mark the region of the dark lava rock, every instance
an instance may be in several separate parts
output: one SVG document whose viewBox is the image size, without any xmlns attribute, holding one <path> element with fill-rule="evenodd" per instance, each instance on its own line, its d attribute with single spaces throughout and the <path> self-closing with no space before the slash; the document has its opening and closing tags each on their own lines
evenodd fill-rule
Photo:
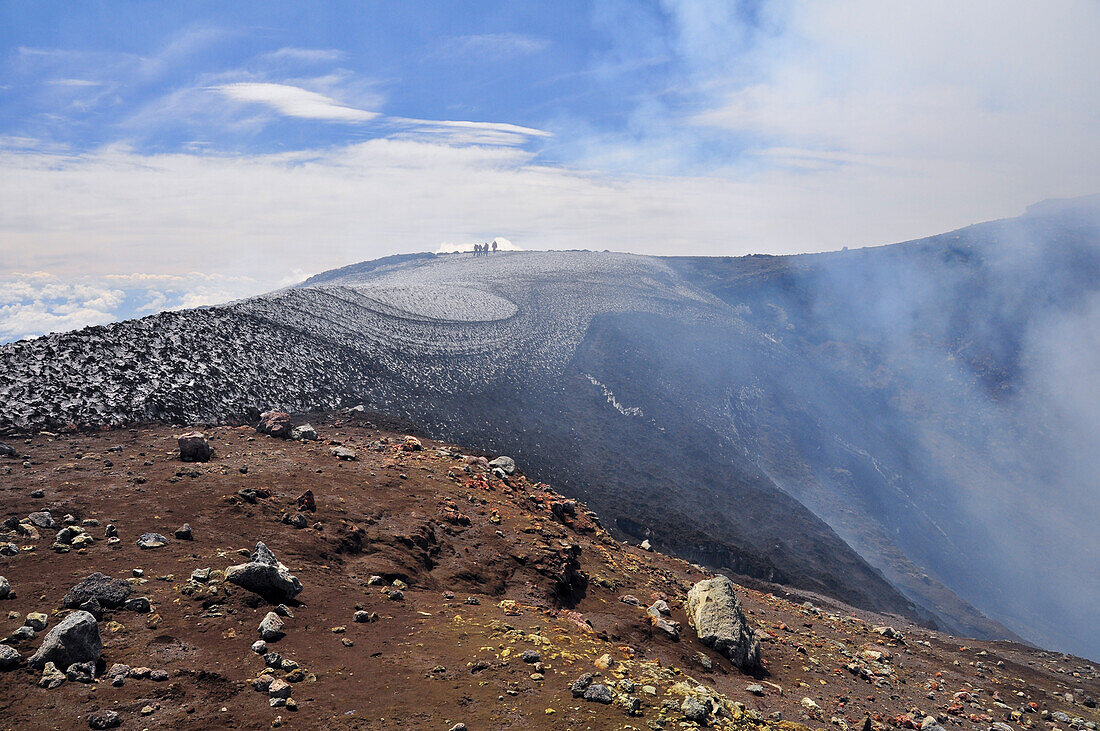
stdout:
<svg viewBox="0 0 1100 731">
<path fill-rule="evenodd" d="M 586 673 L 582 675 L 571 684 L 570 689 L 573 697 L 578 698 L 583 697 L 585 692 L 592 682 L 594 676 L 590 673 Z"/>
<path fill-rule="evenodd" d="M 120 714 L 112 710 L 102 710 L 90 714 L 88 718 L 88 724 L 91 729 L 108 729 L 115 728 L 121 725 L 121 718 Z"/>
<path fill-rule="evenodd" d="M 193 533 L 190 524 L 186 523 L 174 532 L 175 539 L 193 541 Z"/>
<path fill-rule="evenodd" d="M 208 462 L 215 452 L 202 432 L 193 431 L 184 434 L 178 437 L 178 443 L 181 462 Z"/>
<path fill-rule="evenodd" d="M 293 429 L 290 415 L 284 412 L 272 411 L 261 413 L 261 418 L 259 423 L 256 428 L 258 432 L 285 439 L 290 437 Z"/>
<path fill-rule="evenodd" d="M 591 702 L 596 702 L 606 704 L 611 704 L 614 700 L 614 694 L 607 686 L 600 684 L 592 684 L 584 691 L 583 696 L 584 700 Z"/>
<path fill-rule="evenodd" d="M 114 579 L 104 574 L 97 572 L 87 577 L 70 589 L 63 599 L 63 606 L 74 609 L 90 599 L 96 599 L 104 608 L 116 608 L 122 606 L 131 593 L 132 589 L 129 583 L 120 579 Z"/>
</svg>

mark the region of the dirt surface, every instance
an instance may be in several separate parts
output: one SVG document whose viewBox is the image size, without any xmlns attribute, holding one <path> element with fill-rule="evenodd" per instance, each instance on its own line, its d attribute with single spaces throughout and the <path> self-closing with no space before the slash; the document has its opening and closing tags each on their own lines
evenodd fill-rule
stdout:
<svg viewBox="0 0 1100 731">
<path fill-rule="evenodd" d="M 614 541 L 583 507 L 517 473 L 503 480 L 457 449 L 424 439 L 422 450 L 406 451 L 408 428 L 370 414 L 311 414 L 322 440 L 297 442 L 263 435 L 248 426 L 204 429 L 216 453 L 208 463 L 181 463 L 176 439 L 185 429 L 153 426 L 85 434 L 3 438 L 20 454 L 0 460 L 0 518 L 26 519 L 31 512 L 49 510 L 57 528 L 17 528 L 0 536 L 20 547 L 16 556 L 0 556 L 0 574 L 9 579 L 14 597 L 0 600 L 0 635 L 11 635 L 31 612 L 45 612 L 52 628 L 63 618 L 62 597 L 76 582 L 96 571 L 131 582 L 134 597 L 149 597 L 152 613 L 105 609 L 99 624 L 103 645 L 100 674 L 116 663 L 167 671 L 167 679 L 128 678 L 120 688 L 101 676 L 93 684 L 69 681 L 49 691 L 36 685 L 41 673 L 24 665 L 0 674 L 0 728 L 86 728 L 94 711 L 117 710 L 123 727 L 447 729 L 460 722 L 469 728 L 630 729 L 695 727 L 679 709 L 686 696 L 710 698 L 716 710 L 707 721 L 717 727 L 865 728 L 919 727 L 928 715 L 947 728 L 988 729 L 997 721 L 1013 727 L 1084 728 L 1100 719 L 1092 698 L 1100 698 L 1100 669 L 1088 661 L 1015 644 L 961 640 L 815 597 L 782 598 L 779 588 L 740 589 L 748 618 L 762 640 L 767 673 L 751 678 L 698 642 L 682 608 L 688 588 L 710 574 L 683 561 Z M 294 709 L 269 706 L 268 694 L 252 689 L 266 659 L 249 649 L 273 603 L 222 580 L 227 566 L 246 562 L 257 541 L 263 541 L 304 585 L 284 620 L 286 636 L 268 647 L 299 666 L 268 671 L 291 682 Z M 585 672 L 616 690 L 609 705 L 573 698 L 569 685 Z M 59 552 L 52 547 L 67 514 L 95 540 L 86 547 Z M 645 606 L 665 598 L 682 630 L 676 641 L 651 625 Z M 146 531 L 169 537 L 163 548 L 141 549 L 135 542 Z M 33 639 L 7 642 L 26 658 L 42 643 L 43 631 Z M 339 461 L 329 450 L 338 445 L 356 450 L 355 461 Z M 210 581 L 190 581 L 193 570 L 213 569 Z M 193 529 L 193 541 L 173 537 L 184 522 Z M 313 492 L 315 511 L 297 504 L 307 489 Z M 354 622 L 356 610 L 378 615 L 374 621 Z M 541 665 L 522 660 L 524 650 L 537 651 Z M 116 526 L 120 541 L 107 542 L 106 526 Z M 613 662 L 603 670 L 593 663 L 606 653 Z M 623 595 L 636 596 L 641 607 L 620 601 Z"/>
</svg>

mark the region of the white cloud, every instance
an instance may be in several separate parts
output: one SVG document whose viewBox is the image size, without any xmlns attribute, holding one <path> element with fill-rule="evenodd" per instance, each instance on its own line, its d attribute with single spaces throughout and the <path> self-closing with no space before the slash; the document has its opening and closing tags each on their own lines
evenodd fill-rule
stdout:
<svg viewBox="0 0 1100 731">
<path fill-rule="evenodd" d="M 337 122 L 365 122 L 379 117 L 378 113 L 343 105 L 328 96 L 302 88 L 285 84 L 250 82 L 239 82 L 212 87 L 213 89 L 238 102 L 263 104 L 286 116 Z"/>
<path fill-rule="evenodd" d="M 961 171 L 976 190 L 970 216 L 977 219 L 995 213 L 994 202 L 1021 208 L 1027 201 L 1067 194 L 1086 194 L 1100 189 L 1100 97 L 1094 91 L 1100 68 L 1100 47 L 1093 38 L 1100 23 L 1100 5 L 1087 0 L 1037 4 L 1023 0 L 953 3 L 941 0 L 912 4 L 883 3 L 872 0 L 800 0 L 764 6 L 758 27 L 751 31 L 743 18 L 709 11 L 706 0 L 667 0 L 680 29 L 678 50 L 695 71 L 695 88 L 706 101 L 688 119 L 699 131 L 727 133 L 749 150 L 754 165 L 778 168 L 793 166 L 810 173 L 804 184 L 814 185 L 817 172 L 874 201 L 877 187 L 909 191 L 913 209 L 949 224 L 961 223 L 955 216 L 944 217 L 945 190 L 963 194 L 950 179 Z M 716 52 L 714 40 L 721 35 L 739 39 Z"/>
<path fill-rule="evenodd" d="M 495 33 L 457 36 L 446 39 L 442 47 L 443 52 L 452 55 L 467 55 L 483 60 L 487 58 L 495 60 L 505 57 L 540 52 L 549 46 L 548 39 L 517 33 Z"/>
<path fill-rule="evenodd" d="M 16 272 L 0 276 L 0 343 L 53 332 L 65 331 L 170 309 L 176 309 L 221 303 L 259 292 L 267 288 L 249 277 L 231 277 L 193 272 L 182 274 L 111 274 L 100 276 L 59 276 L 42 271 L 28 273 Z"/>
<path fill-rule="evenodd" d="M 346 55 L 343 51 L 336 49 L 324 49 L 285 47 L 263 55 L 262 59 L 268 61 L 287 61 L 311 64 L 316 63 L 326 63 L 341 60 Z"/>
<path fill-rule="evenodd" d="M 75 87 L 90 87 L 101 86 L 102 82 L 84 79 L 68 78 L 64 78 L 60 79 L 54 79 L 46 82 L 53 85 Z"/>
<path fill-rule="evenodd" d="M 538 129 L 505 123 L 462 121 L 443 121 L 390 117 L 385 122 L 400 127 L 408 127 L 407 131 L 400 134 L 408 139 L 439 142 L 454 145 L 518 146 L 530 142 L 532 138 L 549 138 L 551 133 Z"/>
<path fill-rule="evenodd" d="M 1031 187 L 1015 180 L 995 187 L 966 162 L 933 166 L 941 187 L 930 197 L 919 174 L 883 177 L 868 165 L 826 165 L 811 174 L 791 165 L 742 180 L 725 177 L 616 175 L 543 165 L 535 154 L 518 148 L 435 144 L 420 140 L 376 139 L 336 148 L 268 155 L 140 154 L 119 146 L 84 155 L 0 151 L 0 236 L 7 252 L 0 266 L 12 270 L 45 270 L 61 276 L 102 275 L 122 271 L 191 272 L 200 261 L 205 271 L 253 278 L 263 287 L 274 286 L 295 268 L 312 272 L 383 255 L 431 248 L 441 241 L 477 241 L 504 231 L 528 248 L 606 248 L 656 254 L 683 253 L 729 255 L 807 251 L 900 240 L 974 222 L 976 215 L 1017 215 L 1024 207 L 1004 192 L 1009 185 L 1029 203 L 1040 195 L 1080 193 L 1069 180 L 1056 191 L 1044 180 Z"/>
</svg>

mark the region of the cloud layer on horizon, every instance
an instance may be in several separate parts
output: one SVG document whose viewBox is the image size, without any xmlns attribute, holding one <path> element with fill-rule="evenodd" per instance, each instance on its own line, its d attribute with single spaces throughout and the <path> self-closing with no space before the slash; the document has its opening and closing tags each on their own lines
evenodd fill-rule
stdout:
<svg viewBox="0 0 1100 731">
<path fill-rule="evenodd" d="M 370 19 L 370 44 L 350 20 L 321 33 L 249 3 L 213 10 L 202 24 L 147 23 L 149 36 L 100 41 L 77 48 L 49 44 L 51 31 L 0 36 L 0 247 L 0 275 L 43 270 L 64 281 L 137 271 L 179 276 L 195 270 L 229 277 L 229 297 L 275 286 L 296 269 L 319 270 L 377 256 L 505 235 L 524 248 L 605 248 L 662 254 L 792 253 L 899 241 L 1020 212 L 1031 202 L 1100 191 L 1100 98 L 1094 92 L 1100 53 L 1091 32 L 1100 25 L 1100 6 L 1085 0 L 1065 0 L 1040 7 L 1022 0 L 887 8 L 870 0 L 729 3 L 716 0 L 604 1 L 584 10 L 539 9 L 509 25 L 474 13 L 438 22 L 407 8 Z M 33 310 L 19 309 L 27 326 L 48 323 Z M 76 322 L 76 309 L 53 311 L 58 323 Z M 261 20 L 266 33 L 256 38 L 244 31 Z M 87 307 L 87 319 L 120 310 Z"/>
</svg>

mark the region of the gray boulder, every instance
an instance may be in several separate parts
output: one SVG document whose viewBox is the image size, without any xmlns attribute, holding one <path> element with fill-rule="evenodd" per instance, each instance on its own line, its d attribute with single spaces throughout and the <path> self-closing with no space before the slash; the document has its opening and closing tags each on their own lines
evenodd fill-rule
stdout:
<svg viewBox="0 0 1100 731">
<path fill-rule="evenodd" d="M 231 566 L 226 569 L 226 580 L 248 590 L 270 598 L 291 599 L 302 591 L 302 585 L 262 542 L 258 542 L 254 553 L 248 563 Z"/>
<path fill-rule="evenodd" d="M 0 575 L 0 600 L 8 598 L 11 593 L 11 589 L 10 582 L 4 577 Z"/>
<path fill-rule="evenodd" d="M 268 612 L 258 627 L 258 631 L 262 639 L 267 642 L 276 641 L 285 636 L 283 620 L 273 612 Z"/>
<path fill-rule="evenodd" d="M 711 712 L 711 703 L 709 699 L 688 695 L 690 696 L 686 696 L 680 707 L 681 712 L 686 720 L 694 722 L 701 725 L 706 725 L 709 716 Z"/>
<path fill-rule="evenodd" d="M 689 590 L 685 607 L 690 625 L 694 627 L 701 642 L 728 657 L 734 665 L 747 672 L 758 671 L 761 666 L 761 649 L 759 641 L 745 619 L 739 598 L 735 594 L 732 583 L 728 578 L 721 576 L 698 582 Z"/>
<path fill-rule="evenodd" d="M 71 664 L 98 660 L 102 651 L 102 644 L 96 620 L 91 614 L 83 611 L 76 611 L 69 615 L 47 633 L 40 648 L 31 657 L 28 662 L 32 667 L 41 668 L 49 661 L 60 667 L 69 667 Z"/>
<path fill-rule="evenodd" d="M 119 713 L 113 710 L 101 710 L 93 713 L 88 716 L 88 722 L 89 728 L 100 730 L 120 727 L 122 719 Z"/>
<path fill-rule="evenodd" d="M 13 458 L 18 456 L 17 450 L 13 447 L 9 445 L 4 443 L 0 443 L 0 456 L 9 457 L 13 457 Z"/>
<path fill-rule="evenodd" d="M 509 475 L 514 474 L 516 467 L 514 460 L 507 456 L 500 456 L 489 462 L 490 468 L 499 469 Z"/>
<path fill-rule="evenodd" d="M 181 462 L 208 462 L 213 455 L 214 451 L 204 434 L 198 431 L 194 431 L 178 436 L 178 444 Z"/>
<path fill-rule="evenodd" d="M 29 514 L 28 518 L 31 524 L 37 528 L 52 529 L 58 525 L 49 511 L 37 511 Z"/>
<path fill-rule="evenodd" d="M 292 439 L 303 441 L 315 441 L 319 439 L 319 436 L 314 427 L 307 423 L 292 429 L 291 434 Z"/>
<path fill-rule="evenodd" d="M 0 644 L 0 671 L 5 671 L 10 670 L 18 666 L 22 661 L 22 657 L 18 651 L 8 645 Z"/>
<path fill-rule="evenodd" d="M 63 599 L 63 605 L 68 608 L 75 608 L 94 598 L 102 607 L 111 608 L 117 608 L 122 606 L 131 593 L 132 589 L 129 583 L 120 579 L 114 579 L 104 574 L 97 572 L 87 577 L 70 589 Z"/>
<path fill-rule="evenodd" d="M 146 533 L 141 535 L 137 541 L 137 545 L 143 549 L 151 549 L 163 547 L 168 544 L 168 539 L 163 535 L 156 533 Z"/>
<path fill-rule="evenodd" d="M 340 460 L 345 461 L 355 461 L 357 458 L 357 454 L 355 450 L 341 446 L 330 448 L 330 452 Z"/>
</svg>

